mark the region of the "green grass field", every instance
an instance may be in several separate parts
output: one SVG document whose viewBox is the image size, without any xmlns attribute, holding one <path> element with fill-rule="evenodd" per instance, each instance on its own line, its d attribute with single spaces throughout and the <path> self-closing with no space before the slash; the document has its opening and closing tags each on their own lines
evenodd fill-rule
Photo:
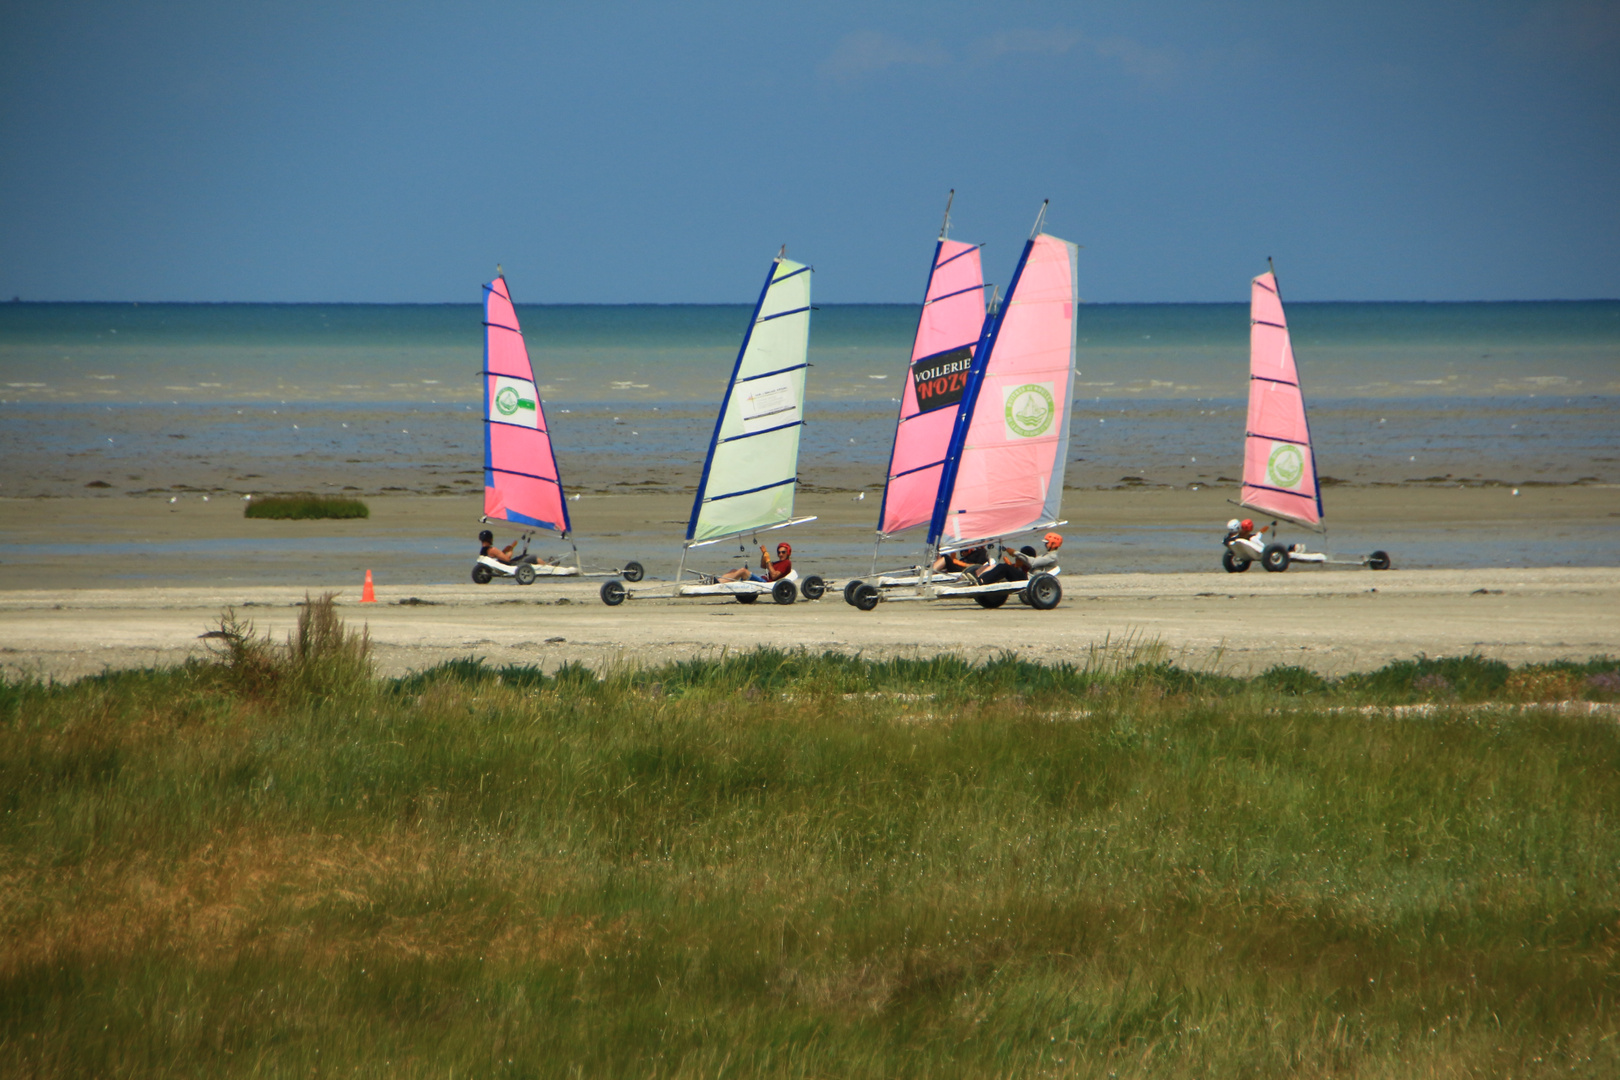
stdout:
<svg viewBox="0 0 1620 1080">
<path fill-rule="evenodd" d="M 355 498 L 336 496 L 289 495 L 285 496 L 267 496 L 254 499 L 244 508 L 244 516 L 248 518 L 306 520 L 313 519 L 357 519 L 369 518 L 369 507 L 362 501 Z"/>
<path fill-rule="evenodd" d="M 5 1076 L 940 1076 L 1371 1077 L 1620 1076 L 1620 737 L 1612 715 L 1565 716 L 1535 701 L 1620 699 L 1616 661 L 1510 669 L 1483 660 L 1415 661 L 1331 683 L 1294 668 L 1244 680 L 1178 669 L 1143 649 L 1101 649 L 1069 668 L 761 653 L 612 673 L 487 667 L 473 658 L 394 682 L 371 677 L 366 643 L 317 600 L 289 645 L 272 645 L 226 619 L 218 662 L 109 674 L 62 687 L 15 681 L 0 687 L 0 1068 Z"/>
</svg>

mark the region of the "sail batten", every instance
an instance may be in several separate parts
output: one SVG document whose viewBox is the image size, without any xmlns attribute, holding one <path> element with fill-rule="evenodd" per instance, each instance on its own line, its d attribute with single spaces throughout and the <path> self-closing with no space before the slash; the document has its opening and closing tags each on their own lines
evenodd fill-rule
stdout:
<svg viewBox="0 0 1620 1080">
<path fill-rule="evenodd" d="M 903 391 L 878 523 L 879 536 L 889 536 L 931 520 L 947 449 L 953 431 L 973 354 L 986 323 L 980 245 L 941 238 L 936 244 Z"/>
<path fill-rule="evenodd" d="M 717 418 L 685 536 L 689 546 L 788 523 L 793 516 L 805 378 L 807 373 L 811 267 L 780 257 L 773 261 L 743 340 Z"/>
<path fill-rule="evenodd" d="M 1035 528 L 1058 518 L 1070 431 L 1070 407 L 1077 350 L 1078 246 L 1040 232 L 1026 244 L 1004 302 L 987 324 L 974 354 L 959 413 L 945 457 L 928 540 L 934 546 L 964 547 Z"/>
<path fill-rule="evenodd" d="M 1319 480 L 1302 391 L 1286 319 L 1274 273 L 1268 272 L 1251 281 L 1251 336 L 1249 404 L 1245 435 L 1245 456 L 1240 505 L 1257 513 L 1278 517 L 1308 528 L 1322 529 L 1323 516 Z"/>
<path fill-rule="evenodd" d="M 504 275 L 485 285 L 484 429 L 485 435 L 485 518 L 549 530 L 565 535 L 572 529 L 548 426 L 520 325 Z"/>
</svg>

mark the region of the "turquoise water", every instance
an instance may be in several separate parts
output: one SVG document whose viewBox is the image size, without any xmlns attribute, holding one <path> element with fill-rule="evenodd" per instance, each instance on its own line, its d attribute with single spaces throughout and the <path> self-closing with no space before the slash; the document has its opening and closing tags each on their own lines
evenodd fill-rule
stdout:
<svg viewBox="0 0 1620 1080">
<path fill-rule="evenodd" d="M 482 350 L 481 308 L 476 305 L 11 304 L 0 304 L 0 401 L 143 403 L 266 402 L 476 402 Z M 1620 301 L 1418 304 L 1293 304 L 1289 316 L 1308 396 L 1377 398 L 1620 394 Z M 750 310 L 746 305 L 519 306 L 527 337 L 546 400 L 560 404 L 712 402 L 720 395 Z M 1247 360 L 1247 307 L 1241 304 L 1091 305 L 1082 308 L 1080 398 L 1234 398 L 1243 394 Z M 817 309 L 812 323 L 812 396 L 827 402 L 886 401 L 896 396 L 917 314 L 909 305 L 830 305 Z"/>
</svg>

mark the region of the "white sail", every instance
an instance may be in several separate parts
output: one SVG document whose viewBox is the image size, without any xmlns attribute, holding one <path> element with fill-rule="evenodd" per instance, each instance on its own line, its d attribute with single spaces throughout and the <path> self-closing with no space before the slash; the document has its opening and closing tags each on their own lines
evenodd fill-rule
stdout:
<svg viewBox="0 0 1620 1080">
<path fill-rule="evenodd" d="M 688 544 L 702 543 L 784 524 L 793 517 L 808 347 L 811 268 L 780 257 L 774 261 L 745 336 L 717 421 L 687 529 Z"/>
</svg>

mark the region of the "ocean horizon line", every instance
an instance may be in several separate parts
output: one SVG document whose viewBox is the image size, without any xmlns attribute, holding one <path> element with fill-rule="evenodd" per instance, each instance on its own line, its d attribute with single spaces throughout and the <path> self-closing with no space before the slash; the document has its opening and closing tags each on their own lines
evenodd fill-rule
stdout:
<svg viewBox="0 0 1620 1080">
<path fill-rule="evenodd" d="M 479 300 L 435 301 L 339 301 L 201 300 L 26 300 L 16 297 L 0 303 L 0 310 L 15 307 L 125 307 L 148 306 L 188 307 L 427 308 L 475 308 L 483 306 Z M 1537 298 L 1502 300 L 1406 300 L 1384 299 L 1356 300 L 1289 300 L 1290 306 L 1368 306 L 1459 307 L 1467 306 L 1620 304 L 1620 297 L 1593 297 L 1589 298 Z M 573 301 L 541 302 L 517 301 L 518 308 L 752 308 L 753 301 L 698 301 L 676 302 L 642 301 Z M 1247 297 L 1230 300 L 1161 301 L 1080 301 L 1085 307 L 1228 307 L 1248 305 Z M 825 301 L 816 303 L 815 308 L 917 308 L 917 301 Z"/>
</svg>

